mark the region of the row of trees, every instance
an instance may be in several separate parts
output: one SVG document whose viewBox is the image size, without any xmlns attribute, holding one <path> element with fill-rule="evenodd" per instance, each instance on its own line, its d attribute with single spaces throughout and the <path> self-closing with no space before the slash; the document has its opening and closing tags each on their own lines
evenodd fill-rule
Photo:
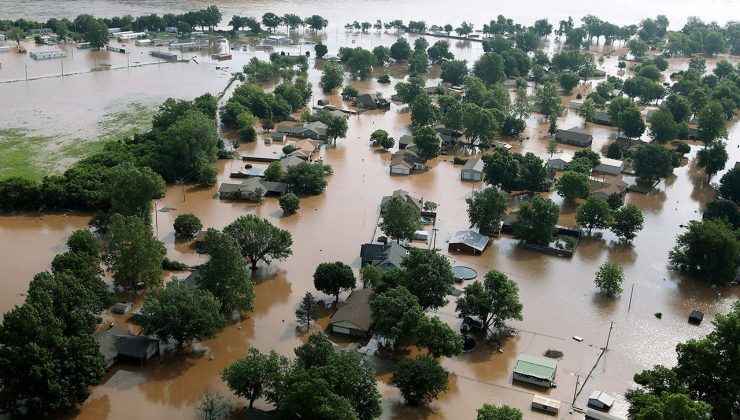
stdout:
<svg viewBox="0 0 740 420">
<path fill-rule="evenodd" d="M 228 24 L 234 31 L 238 31 L 244 28 L 248 28 L 250 32 L 257 34 L 262 32 L 262 24 L 270 31 L 274 32 L 279 26 L 284 25 L 287 31 L 295 30 L 299 27 L 307 27 L 314 31 L 320 31 L 327 27 L 328 20 L 319 15 L 313 15 L 304 19 L 296 15 L 291 13 L 280 16 L 270 12 L 263 14 L 260 21 L 253 17 L 234 15 Z"/>
</svg>

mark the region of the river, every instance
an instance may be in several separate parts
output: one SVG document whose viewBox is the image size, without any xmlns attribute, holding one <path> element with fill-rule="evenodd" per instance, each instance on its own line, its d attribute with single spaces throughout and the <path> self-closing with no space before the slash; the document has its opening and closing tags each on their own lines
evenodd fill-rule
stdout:
<svg viewBox="0 0 740 420">
<path fill-rule="evenodd" d="M 582 240 L 573 259 L 561 259 L 521 249 L 513 238 L 499 237 L 480 257 L 450 255 L 453 265 L 461 262 L 476 269 L 481 277 L 489 268 L 503 271 L 519 284 L 525 321 L 511 323 L 521 333 L 504 344 L 502 355 L 485 346 L 462 356 L 441 361 L 452 373 L 449 390 L 426 408 L 408 408 L 390 383 L 391 370 L 387 360 L 378 360 L 379 387 L 383 397 L 384 418 L 471 418 L 482 403 L 506 403 L 524 410 L 527 419 L 551 418 L 528 410 L 532 392 L 544 392 L 512 384 L 511 373 L 518 353 L 540 354 L 550 348 L 566 353 L 558 368 L 558 387 L 545 393 L 569 405 L 578 376 L 582 384 L 606 342 L 610 326 L 614 322 L 608 350 L 575 403 L 583 408 L 589 393 L 596 388 L 619 398 L 611 414 L 624 415 L 627 407 L 620 395 L 632 385 L 632 374 L 655 364 L 675 364 L 675 344 L 711 332 L 710 318 L 727 310 L 738 294 L 737 288 L 722 288 L 717 300 L 716 290 L 668 269 L 667 255 L 682 224 L 700 217 L 700 211 L 713 194 L 694 159 L 698 146 L 694 145 L 685 163 L 647 195 L 629 193 L 626 199 L 644 210 L 645 226 L 630 248 L 617 244 L 611 232 Z M 293 256 L 258 270 L 255 309 L 249 315 L 198 346 L 195 352 L 155 360 L 141 367 L 122 365 L 115 367 L 74 416 L 82 419 L 165 418 L 195 418 L 197 399 L 206 389 L 221 391 L 238 408 L 244 404 L 230 393 L 219 378 L 219 372 L 253 346 L 265 352 L 274 349 L 288 356 L 306 336 L 297 330 L 293 312 L 304 292 L 313 291 L 312 274 L 319 262 L 340 260 L 359 270 L 359 245 L 372 239 L 380 198 L 398 188 L 440 204 L 437 247 L 444 249 L 453 232 L 467 227 L 465 198 L 483 186 L 460 183 L 460 169 L 446 155 L 434 161 L 427 172 L 406 177 L 388 176 L 389 154 L 368 148 L 369 133 L 381 127 L 397 139 L 408 132 L 409 116 L 395 103 L 388 112 L 373 111 L 350 117 L 348 136 L 320 154 L 335 170 L 323 195 L 302 199 L 298 214 L 283 218 L 276 199 L 269 198 L 260 205 L 219 201 L 216 189 L 172 186 L 157 204 L 156 235 L 166 243 L 168 257 L 193 265 L 205 260 L 187 243 L 175 242 L 172 222 L 178 214 L 193 212 L 207 227 L 221 228 L 243 214 L 256 214 L 293 233 Z M 0 84 L 0 96 L 14 99 L 14 105 L 2 112 L 2 127 L 23 127 L 68 141 L 97 136 L 100 119 L 136 103 L 151 107 L 168 97 L 191 98 L 207 91 L 215 94 L 224 88 L 229 74 L 255 56 L 266 58 L 266 52 L 233 50 L 234 61 L 217 63 L 206 52 L 193 54 L 197 62 L 129 67 L 133 56 L 151 62 L 146 47 L 132 47 L 128 57 L 111 53 L 70 52 L 63 65 L 81 74 Z M 88 215 L 61 214 L 0 217 L 0 265 L 4 268 L 0 285 L 0 312 L 22 302 L 32 274 L 46 269 L 72 230 L 86 226 Z M 322 14 L 335 21 L 413 17 L 433 22 L 435 15 L 455 23 L 466 17 L 455 4 L 431 2 L 426 3 L 366 1 L 339 8 L 340 2 L 252 3 L 221 2 L 224 13 L 260 14 L 264 11 Z M 1 13 L 45 18 L 48 13 L 71 16 L 84 12 L 105 15 L 175 12 L 205 6 L 197 2 L 69 1 L 62 3 L 9 1 Z M 599 16 L 625 24 L 661 12 L 683 16 L 693 15 L 691 3 L 658 1 L 632 8 L 625 2 L 605 6 Z M 597 294 L 592 282 L 597 267 L 607 259 L 621 263 L 625 271 L 624 295 L 617 299 L 606 299 Z M 59 61 L 33 62 L 25 56 L 4 55 L 0 81 L 23 79 L 26 64 L 36 78 L 58 74 Z M 494 2 L 479 3 L 482 9 L 516 18 L 537 9 L 552 19 L 587 9 L 542 2 L 496 7 Z M 371 47 L 394 42 L 390 34 L 347 34 L 341 29 L 318 35 L 334 54 L 340 45 Z M 512 143 L 517 151 L 531 151 L 546 158 L 545 128 L 532 116 L 522 143 Z M 371 81 L 352 83 L 362 92 L 393 93 L 392 85 L 404 76 L 401 67 L 387 68 L 394 81 L 390 86 Z M 479 43 L 452 41 L 454 55 L 472 61 L 483 52 Z M 241 154 L 279 155 L 281 144 L 265 145 L 261 141 L 241 146 Z M 597 151 L 616 135 L 615 129 L 589 124 Z M 734 123 L 729 134 L 730 167 L 739 159 L 740 126 Z M 560 223 L 573 226 L 576 207 L 551 194 L 562 210 Z M 314 87 L 312 102 L 325 97 L 318 87 L 321 66 L 312 60 L 308 76 Z M 700 12 L 707 19 L 721 19 L 726 2 L 708 2 Z M 236 159 L 218 162 L 220 183 L 244 163 Z M 435 314 L 457 329 L 453 299 Z M 692 309 L 702 309 L 709 318 L 700 326 L 687 326 L 686 319 Z M 563 128 L 582 123 L 572 111 L 557 123 Z M 616 53 L 599 66 L 612 75 L 616 70 Z M 103 61 L 120 70 L 86 72 Z M 428 84 L 436 84 L 440 69 L 431 69 Z M 338 107 L 347 107 L 336 94 L 327 99 Z M 671 70 L 685 68 L 683 60 L 671 60 Z M 292 53 L 304 52 L 304 46 L 285 48 Z M 327 312 L 317 322 L 319 328 L 326 326 Z M 560 418 L 579 418 L 563 411 Z M 126 318 L 105 316 L 124 324 Z M 257 407 L 269 408 L 265 401 L 257 401 Z M 583 343 L 571 339 L 574 334 L 583 337 Z"/>
</svg>

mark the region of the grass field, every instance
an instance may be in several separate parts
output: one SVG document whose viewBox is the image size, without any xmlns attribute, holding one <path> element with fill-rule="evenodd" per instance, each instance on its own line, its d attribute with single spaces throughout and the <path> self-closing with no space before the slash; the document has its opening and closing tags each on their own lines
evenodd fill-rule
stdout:
<svg viewBox="0 0 740 420">
<path fill-rule="evenodd" d="M 96 124 L 97 137 L 91 138 L 73 138 L 61 132 L 58 136 L 49 136 L 36 134 L 31 130 L 17 127 L 0 129 L 0 179 L 16 176 L 37 180 L 41 180 L 45 175 L 59 173 L 70 167 L 76 161 L 100 150 L 104 141 L 124 139 L 149 128 L 155 108 L 137 104 L 131 104 L 123 111 L 117 111 L 106 114 Z"/>
</svg>

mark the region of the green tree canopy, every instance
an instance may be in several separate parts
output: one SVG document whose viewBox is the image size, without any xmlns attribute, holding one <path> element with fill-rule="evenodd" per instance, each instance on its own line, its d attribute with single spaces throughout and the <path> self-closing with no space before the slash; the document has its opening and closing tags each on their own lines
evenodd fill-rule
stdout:
<svg viewBox="0 0 740 420">
<path fill-rule="evenodd" d="M 723 284 L 735 277 L 735 267 L 727 262 L 736 260 L 740 251 L 740 246 L 731 226 L 723 221 L 710 220 L 689 222 L 688 230 L 677 237 L 676 244 L 669 254 L 670 263 L 683 271 L 699 276 L 705 282 L 716 284 Z"/>
<path fill-rule="evenodd" d="M 289 167 L 285 176 L 285 180 L 291 185 L 294 193 L 301 194 L 306 194 L 317 195 L 321 194 L 328 184 L 325 178 L 325 166 L 319 163 L 314 163 L 303 162 Z"/>
<path fill-rule="evenodd" d="M 616 209 L 612 215 L 613 220 L 610 228 L 622 241 L 631 242 L 639 231 L 643 229 L 644 217 L 638 207 L 630 203 Z"/>
<path fill-rule="evenodd" d="M 426 348 L 433 357 L 438 358 L 442 356 L 449 357 L 455 356 L 461 354 L 463 350 L 463 342 L 461 334 L 455 331 L 448 325 L 435 316 L 431 318 L 423 317 L 417 328 L 417 334 L 419 337 L 417 344 L 418 347 Z"/>
<path fill-rule="evenodd" d="M 424 316 L 422 309 L 416 297 L 404 287 L 400 286 L 388 290 L 379 294 L 370 302 L 371 314 L 374 324 L 375 331 L 382 336 L 392 340 L 409 341 L 414 337 L 418 325 L 420 321 Z"/>
<path fill-rule="evenodd" d="M 483 282 L 476 281 L 465 287 L 463 296 L 458 299 L 456 309 L 459 317 L 477 317 L 483 324 L 485 330 L 491 327 L 498 329 L 503 328 L 507 319 L 523 320 L 522 311 L 523 307 L 519 300 L 519 290 L 518 285 L 504 274 L 495 270 L 491 270 L 486 275 Z"/>
<path fill-rule="evenodd" d="M 109 271 L 113 273 L 114 285 L 118 288 L 128 291 L 136 290 L 141 284 L 145 287 L 155 286 L 161 283 L 162 270 L 161 265 L 165 255 L 164 244 L 154 237 L 149 226 L 136 216 L 123 216 L 115 214 L 111 217 L 111 221 L 107 236 L 107 245 L 103 254 L 103 260 L 106 264 Z"/>
<path fill-rule="evenodd" d="M 175 340 L 180 348 L 195 340 L 200 340 L 213 337 L 226 322 L 219 312 L 220 303 L 210 292 L 189 286 L 175 280 L 168 283 L 166 287 L 157 289 L 148 295 L 143 305 L 140 320 L 142 331 L 146 334 L 155 336 L 161 341 L 167 342 L 171 339 Z"/>
<path fill-rule="evenodd" d="M 422 309 L 437 309 L 447 304 L 446 296 L 454 283 L 454 276 L 448 259 L 434 250 L 423 249 L 413 247 L 409 249 L 409 254 L 400 262 L 403 270 L 402 285 L 416 296 Z"/>
<path fill-rule="evenodd" d="M 600 289 L 600 291 L 610 297 L 617 296 L 622 292 L 621 285 L 624 279 L 624 275 L 622 267 L 615 263 L 610 261 L 605 261 L 599 268 L 595 276 L 594 284 Z"/>
<path fill-rule="evenodd" d="M 489 234 L 498 232 L 498 224 L 502 218 L 507 208 L 508 202 L 508 194 L 495 187 L 489 187 L 474 193 L 471 197 L 465 199 L 468 206 L 468 216 L 470 221 L 471 227 L 477 227 L 482 234 Z"/>
<path fill-rule="evenodd" d="M 175 236 L 182 239 L 192 239 L 203 227 L 202 223 L 198 217 L 191 213 L 186 213 L 177 216 L 174 222 L 173 227 L 175 231 Z"/>
<path fill-rule="evenodd" d="M 587 174 L 571 171 L 566 171 L 557 181 L 555 186 L 558 194 L 565 198 L 570 200 L 578 198 L 585 198 L 588 194 L 590 190 L 590 182 Z"/>
<path fill-rule="evenodd" d="M 436 158 L 439 154 L 441 149 L 440 138 L 436 131 L 431 126 L 425 125 L 413 131 L 413 142 L 419 149 L 419 154 L 427 159 L 431 159 Z"/>
<path fill-rule="evenodd" d="M 673 171 L 673 158 L 671 152 L 661 145 L 652 143 L 640 146 L 634 156 L 633 165 L 635 173 L 639 178 L 646 179 L 657 179 L 669 176 Z"/>
<path fill-rule="evenodd" d="M 422 227 L 419 221 L 420 215 L 418 208 L 398 197 L 394 197 L 384 205 L 383 211 L 383 221 L 378 225 L 383 232 L 390 238 L 398 241 L 402 240 L 412 240 L 415 232 Z"/>
<path fill-rule="evenodd" d="M 551 241 L 555 234 L 555 229 L 559 216 L 559 208 L 554 202 L 539 195 L 535 195 L 532 200 L 522 202 L 516 214 L 518 219 L 511 225 L 515 236 L 519 239 L 537 244 L 546 245 Z"/>
<path fill-rule="evenodd" d="M 610 226 L 612 216 L 610 207 L 605 199 L 591 195 L 586 199 L 586 202 L 579 206 L 576 213 L 576 223 L 581 227 L 588 229 L 589 235 L 593 229 L 604 229 Z"/>
<path fill-rule="evenodd" d="M 672 113 L 668 110 L 664 109 L 660 109 L 653 114 L 651 122 L 650 133 L 651 138 L 658 143 L 663 144 L 675 138 L 677 133 L 677 126 Z"/>
<path fill-rule="evenodd" d="M 210 256 L 209 261 L 202 265 L 197 281 L 197 287 L 210 292 L 220 303 L 220 311 L 226 315 L 231 315 L 234 310 L 251 311 L 255 294 L 253 281 L 242 257 L 241 249 L 237 240 L 229 234 L 220 232 L 214 229 L 207 230 L 201 249 Z"/>
<path fill-rule="evenodd" d="M 498 407 L 491 404 L 485 404 L 477 410 L 476 420 L 523 420 L 523 413 L 518 409 L 505 405 Z"/>
<path fill-rule="evenodd" d="M 406 402 L 411 405 L 416 405 L 430 401 L 436 398 L 440 393 L 448 390 L 448 372 L 441 367 L 437 361 L 430 356 L 426 355 L 420 355 L 413 358 L 407 358 L 402 360 L 396 364 L 391 381 L 393 385 L 399 389 Z"/>
<path fill-rule="evenodd" d="M 269 264 L 274 259 L 283 259 L 293 254 L 291 248 L 293 243 L 291 234 L 286 230 L 280 229 L 271 224 L 268 220 L 250 214 L 250 215 L 241 216 L 224 228 L 224 233 L 228 235 L 237 242 L 241 250 L 241 254 L 249 260 L 253 269 L 257 269 L 257 263 L 261 260 Z"/>
<path fill-rule="evenodd" d="M 351 268 L 345 264 L 339 261 L 331 263 L 321 263 L 316 269 L 313 276 L 314 280 L 314 288 L 329 295 L 335 296 L 335 303 L 338 303 L 339 295 L 343 290 L 352 290 L 355 286 L 356 280 Z"/>
<path fill-rule="evenodd" d="M 697 166 L 703 169 L 710 179 L 715 174 L 723 169 L 728 159 L 728 154 L 724 145 L 718 142 L 716 142 L 711 145 L 698 151 L 697 156 Z"/>
<path fill-rule="evenodd" d="M 252 408 L 255 400 L 276 392 L 275 385 L 279 385 L 281 371 L 287 370 L 289 362 L 287 358 L 272 351 L 268 354 L 262 354 L 257 348 L 250 348 L 245 357 L 237 360 L 222 371 L 221 377 L 231 390 L 237 395 L 246 398 L 249 402 L 249 408 Z"/>
</svg>

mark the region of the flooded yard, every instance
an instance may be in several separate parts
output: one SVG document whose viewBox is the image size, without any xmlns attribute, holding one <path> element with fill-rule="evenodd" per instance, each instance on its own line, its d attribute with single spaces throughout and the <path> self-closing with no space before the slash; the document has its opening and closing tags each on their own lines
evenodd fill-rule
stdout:
<svg viewBox="0 0 740 420">
<path fill-rule="evenodd" d="M 436 247 L 454 264 L 475 268 L 480 279 L 492 268 L 503 272 L 519 284 L 524 320 L 510 323 L 519 333 L 503 343 L 502 351 L 481 342 L 475 351 L 440 361 L 451 372 L 449 390 L 425 408 L 406 407 L 397 389 L 390 385 L 392 362 L 378 358 L 379 389 L 383 397 L 383 418 L 471 418 L 483 403 L 505 403 L 523 410 L 527 419 L 552 418 L 529 410 L 532 394 L 545 394 L 564 403 L 560 418 L 580 418 L 567 412 L 577 386 L 591 373 L 575 404 L 584 408 L 591 390 L 601 390 L 618 397 L 632 386 L 632 375 L 655 364 L 675 364 L 675 344 L 708 334 L 714 314 L 727 312 L 738 295 L 738 287 L 713 288 L 668 269 L 668 253 L 685 223 L 698 219 L 714 192 L 694 160 L 699 145 L 693 145 L 687 161 L 648 194 L 628 193 L 626 201 L 642 209 L 646 225 L 630 247 L 619 243 L 610 231 L 582 237 L 572 260 L 523 249 L 516 240 L 505 235 L 495 239 L 480 257 L 447 253 L 447 242 L 455 231 L 469 227 L 465 199 L 485 185 L 460 182 L 461 165 L 453 165 L 451 155 L 436 158 L 425 172 L 408 176 L 389 176 L 390 154 L 369 147 L 370 133 L 381 128 L 397 139 L 410 132 L 410 114 L 398 112 L 406 105 L 394 103 L 389 111 L 369 111 L 350 117 L 347 136 L 319 154 L 334 170 L 324 194 L 302 198 L 297 215 L 285 216 L 274 197 L 259 204 L 219 200 L 216 187 L 169 186 L 165 197 L 156 201 L 155 235 L 166 244 L 168 258 L 196 266 L 208 258 L 196 253 L 190 242 L 176 242 L 172 223 L 179 214 L 195 213 L 207 227 L 221 229 L 241 215 L 256 214 L 293 235 L 293 256 L 260 268 L 254 275 L 257 286 L 253 311 L 189 353 L 173 355 L 141 366 L 118 365 L 73 416 L 80 419 L 167 418 L 195 418 L 198 397 L 206 390 L 220 390 L 236 407 L 244 406 L 220 380 L 220 371 L 253 347 L 290 356 L 306 335 L 298 330 L 293 312 L 306 291 L 314 293 L 312 274 L 320 262 L 341 261 L 360 271 L 360 245 L 381 235 L 376 229 L 381 198 L 398 189 L 438 204 Z M 45 138 L 26 159 L 41 170 L 58 171 L 69 165 L 58 151 L 75 146 L 83 156 L 96 141 L 127 129 L 145 127 L 152 112 L 167 97 L 186 98 L 223 91 L 231 74 L 253 57 L 268 58 L 264 51 L 233 49 L 234 61 L 214 62 L 207 51 L 193 53 L 195 61 L 127 67 L 126 56 L 105 52 L 75 51 L 63 59 L 65 70 L 81 74 L 0 84 L 0 96 L 14 100 L 1 111 L 0 140 L 4 129 L 20 129 Z M 0 216 L 0 312 L 22 303 L 32 274 L 48 269 L 53 256 L 64 249 L 65 239 L 72 231 L 86 226 L 90 215 L 79 214 Z M 563 351 L 556 376 L 557 388 L 545 391 L 512 383 L 511 375 L 518 353 L 541 355 L 548 349 Z M 29 64 L 26 56 L 3 54 L 0 81 L 24 79 L 26 64 L 34 77 L 55 75 L 60 60 Z M 596 270 L 607 259 L 621 264 L 625 271 L 624 293 L 615 300 L 599 295 L 593 283 Z M 323 40 L 334 55 L 339 46 L 391 45 L 396 37 L 389 34 L 348 35 L 333 29 L 311 40 Z M 547 128 L 534 113 L 521 142 L 508 141 L 516 152 L 532 152 L 547 161 Z M 375 72 L 391 74 L 392 84 L 384 85 L 372 80 L 350 82 L 361 92 L 381 92 L 389 98 L 404 71 L 394 66 Z M 337 94 L 325 96 L 318 87 L 321 66 L 311 59 L 308 77 L 313 86 L 312 105 L 322 98 L 343 109 L 348 107 Z M 266 144 L 261 140 L 240 146 L 240 155 L 278 156 L 283 143 Z M 471 62 L 483 52 L 480 42 L 450 42 L 455 57 Z M 594 137 L 593 150 L 600 150 L 617 134 L 614 128 L 587 124 Z M 575 226 L 575 205 L 553 193 L 547 195 L 561 207 L 560 225 Z M 740 125 L 730 126 L 728 168 L 740 159 Z M 220 184 L 245 166 L 239 157 L 218 162 Z M 458 330 L 461 322 L 455 315 L 455 297 L 435 314 Z M 147 47 L 132 47 L 128 61 L 154 62 Z M 584 125 L 581 118 L 571 111 L 557 121 L 560 128 Z M 687 316 L 695 308 L 709 317 L 699 326 L 687 325 Z M 143 13 L 145 2 L 133 2 L 113 13 Z M 616 75 L 616 53 L 598 67 Z M 611 414 L 625 417 L 627 404 L 620 396 Z M 292 54 L 313 51 L 312 44 L 285 48 Z M 135 111 L 136 117 L 119 126 L 115 116 Z M 121 69 L 87 72 L 103 61 Z M 398 9 L 381 13 L 402 14 L 413 2 L 401 1 Z M 438 84 L 439 68 L 433 68 L 426 85 Z M 286 4 L 259 2 L 256 8 L 279 9 Z M 307 15 L 314 2 L 300 2 L 297 7 Z M 29 5 L 27 13 L 36 14 L 45 0 Z M 329 314 L 324 312 L 315 329 L 325 328 Z M 201 6 L 192 2 L 176 3 L 182 10 Z M 110 1 L 93 1 L 93 8 L 103 10 Z M 75 14 L 81 2 L 69 2 L 69 14 Z M 649 7 L 671 8 L 671 2 L 659 1 Z M 707 7 L 707 14 L 725 3 L 712 1 Z M 233 11 L 242 6 L 228 1 L 222 8 Z M 671 60 L 671 70 L 685 66 L 685 61 Z M 608 350 L 592 370 L 610 335 Z M 464 19 L 453 14 L 439 17 L 456 21 Z M 269 408 L 261 399 L 254 405 Z M 235 134 L 224 131 L 227 141 Z M 112 318 L 125 324 L 126 317 Z"/>
</svg>

